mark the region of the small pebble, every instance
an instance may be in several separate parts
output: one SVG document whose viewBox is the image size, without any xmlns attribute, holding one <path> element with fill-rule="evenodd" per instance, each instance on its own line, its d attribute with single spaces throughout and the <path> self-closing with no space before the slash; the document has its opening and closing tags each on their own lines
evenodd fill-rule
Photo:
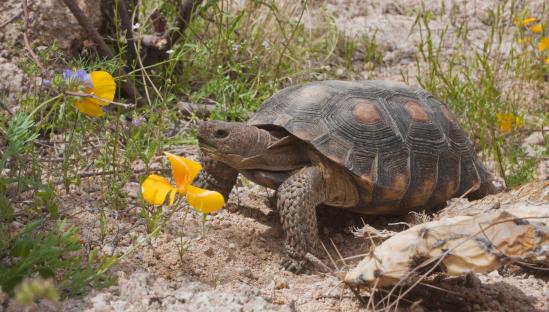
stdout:
<svg viewBox="0 0 549 312">
<path fill-rule="evenodd" d="M 252 271 L 248 268 L 241 268 L 236 271 L 241 275 L 248 278 L 253 279 L 255 279 L 255 277 Z"/>
<path fill-rule="evenodd" d="M 322 290 L 316 290 L 313 294 L 313 298 L 316 300 L 321 298 L 322 296 Z"/>
<path fill-rule="evenodd" d="M 212 257 L 214 255 L 214 251 L 212 247 L 210 247 L 204 251 L 204 254 L 210 257 Z"/>
<path fill-rule="evenodd" d="M 274 288 L 277 289 L 282 289 L 287 288 L 289 287 L 287 281 L 284 279 L 277 279 L 275 282 Z"/>
</svg>

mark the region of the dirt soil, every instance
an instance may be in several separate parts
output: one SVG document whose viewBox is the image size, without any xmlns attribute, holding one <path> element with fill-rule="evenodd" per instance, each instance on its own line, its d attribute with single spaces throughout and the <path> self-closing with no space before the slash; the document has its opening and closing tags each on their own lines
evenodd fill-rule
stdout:
<svg viewBox="0 0 549 312">
<path fill-rule="evenodd" d="M 107 289 L 94 291 L 83 299 L 70 300 L 58 305 L 41 304 L 34 307 L 38 311 L 201 311 L 357 311 L 363 309 L 359 300 L 352 291 L 339 281 L 342 273 L 361 259 L 357 255 L 365 254 L 371 248 L 368 240 L 354 236 L 352 230 L 367 222 L 379 229 L 401 230 L 419 220 L 416 214 L 400 218 L 366 217 L 320 209 L 320 227 L 323 241 L 330 255 L 319 255 L 327 265 L 339 267 L 333 274 L 318 273 L 311 265 L 306 273 L 298 275 L 287 272 L 280 266 L 284 256 L 282 232 L 277 213 L 268 206 L 272 192 L 243 180 L 233 191 L 226 209 L 209 216 L 204 228 L 199 214 L 187 207 L 176 212 L 161 235 L 146 241 L 146 227 L 139 216 L 139 184 L 130 182 L 127 187 L 131 209 L 108 215 L 109 234 L 101 243 L 99 229 L 99 209 L 102 204 L 95 179 L 90 179 L 64 197 L 62 213 L 68 217 L 70 223 L 80 225 L 82 237 L 91 247 L 100 247 L 105 254 L 122 255 L 140 241 L 144 244 L 111 269 L 118 278 L 117 284 Z M 400 301 L 400 311 L 549 311 L 549 274 L 509 265 L 498 271 L 459 278 L 432 277 Z M 499 202 L 504 203 L 523 200 L 549 205 L 549 182 L 539 181 L 483 200 L 479 204 Z M 195 146 L 183 146 L 176 151 L 193 159 L 197 153 Z M 471 204 L 466 200 L 453 205 L 453 213 Z M 362 290 L 361 300 L 368 301 L 368 291 Z M 17 311 L 17 306 L 10 306 L 7 311 Z M 379 296 L 372 299 L 381 301 Z"/>
</svg>

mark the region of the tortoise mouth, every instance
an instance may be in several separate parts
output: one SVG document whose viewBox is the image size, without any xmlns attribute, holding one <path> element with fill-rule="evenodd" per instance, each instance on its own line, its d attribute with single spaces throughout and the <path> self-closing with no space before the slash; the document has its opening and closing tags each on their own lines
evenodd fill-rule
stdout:
<svg viewBox="0 0 549 312">
<path fill-rule="evenodd" d="M 198 137 L 199 146 L 201 150 L 208 152 L 215 152 L 217 151 L 217 147 L 206 140 L 204 138 Z"/>
</svg>

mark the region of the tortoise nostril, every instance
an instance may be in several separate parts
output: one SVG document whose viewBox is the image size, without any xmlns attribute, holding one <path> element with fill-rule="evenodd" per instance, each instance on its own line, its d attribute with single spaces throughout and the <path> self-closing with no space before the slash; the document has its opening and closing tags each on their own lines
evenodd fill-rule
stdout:
<svg viewBox="0 0 549 312">
<path fill-rule="evenodd" d="M 214 137 L 220 139 L 222 139 L 228 137 L 229 134 L 227 130 L 221 129 L 217 129 L 214 133 Z"/>
</svg>

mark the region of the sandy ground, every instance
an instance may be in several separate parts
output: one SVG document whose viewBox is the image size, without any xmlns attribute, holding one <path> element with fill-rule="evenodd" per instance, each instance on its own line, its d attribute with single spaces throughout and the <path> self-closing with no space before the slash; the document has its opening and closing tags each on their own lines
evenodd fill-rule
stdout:
<svg viewBox="0 0 549 312">
<path fill-rule="evenodd" d="M 71 300 L 50 308 L 68 311 L 348 311 L 362 310 L 360 302 L 348 288 L 340 282 L 339 275 L 361 258 L 342 260 L 338 253 L 344 258 L 364 254 L 369 248 L 368 240 L 353 236 L 351 229 L 362 223 L 361 216 L 321 211 L 320 227 L 323 241 L 331 255 L 321 255 L 323 261 L 332 267 L 331 256 L 339 269 L 333 274 L 320 274 L 311 266 L 305 274 L 297 275 L 285 271 L 280 264 L 284 258 L 283 237 L 277 214 L 268 205 L 270 192 L 261 187 L 249 184 L 235 189 L 225 209 L 209 217 L 204 229 L 200 215 L 187 208 L 177 212 L 167 225 L 165 231 L 145 244 L 111 269 L 118 278 L 118 284 L 104 290 L 95 291 L 81 300 Z M 427 280 L 428 285 L 420 285 L 400 302 L 402 311 L 549 311 L 549 276 L 545 273 L 509 265 L 500 270 L 470 277 L 449 278 L 437 276 Z M 121 255 L 146 236 L 146 229 L 141 219 L 137 217 L 138 185 L 134 183 L 129 185 L 131 209 L 109 216 L 110 233 L 103 243 L 99 242 L 98 199 L 94 198 L 96 194 L 84 190 L 96 184 L 89 181 L 82 186 L 82 191 L 76 190 L 65 197 L 63 213 L 67 214 L 71 223 L 80 225 L 83 238 L 92 245 L 101 246 L 103 253 Z M 536 182 L 484 200 L 506 202 L 525 199 L 549 205 L 549 182 Z M 390 225 L 395 222 L 413 222 L 414 218 L 410 216 L 399 218 L 371 217 L 364 220 L 379 229 L 389 228 L 396 231 L 402 229 L 403 225 Z M 464 199 L 454 209 L 470 205 Z M 192 157 L 194 148 L 189 146 L 187 155 Z M 364 300 L 368 300 L 367 292 L 363 292 Z"/>
</svg>

